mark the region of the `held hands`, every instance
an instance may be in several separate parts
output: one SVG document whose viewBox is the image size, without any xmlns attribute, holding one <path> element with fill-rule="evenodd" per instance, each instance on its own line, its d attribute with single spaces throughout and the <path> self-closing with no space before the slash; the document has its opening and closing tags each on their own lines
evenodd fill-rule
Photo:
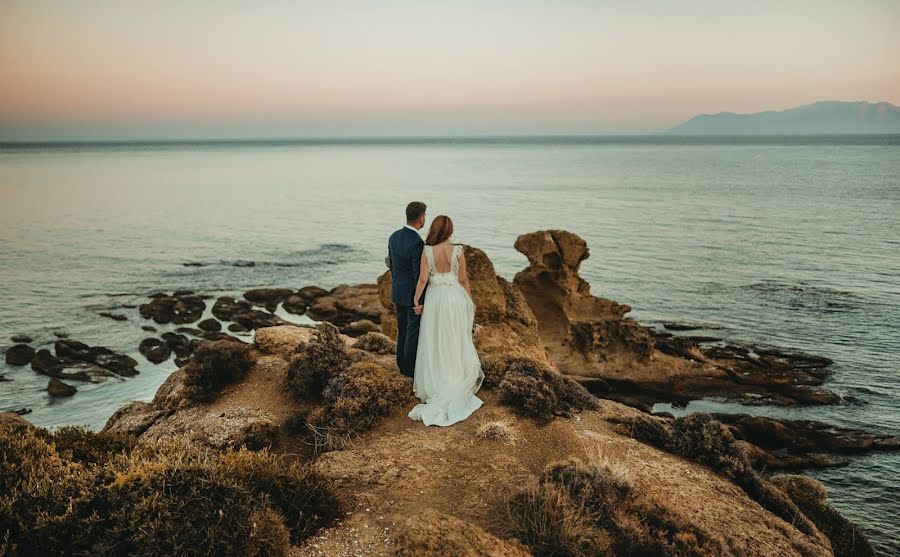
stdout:
<svg viewBox="0 0 900 557">
<path fill-rule="evenodd" d="M 420 304 L 416 304 L 413 306 L 414 312 L 417 315 L 421 315 L 423 310 L 423 306 L 419 305 Z"/>
</svg>

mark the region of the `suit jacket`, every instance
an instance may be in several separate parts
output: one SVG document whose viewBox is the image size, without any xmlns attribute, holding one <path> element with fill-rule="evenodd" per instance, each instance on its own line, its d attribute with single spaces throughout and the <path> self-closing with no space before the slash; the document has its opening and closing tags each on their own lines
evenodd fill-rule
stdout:
<svg viewBox="0 0 900 557">
<path fill-rule="evenodd" d="M 400 306 L 412 306 L 416 287 L 419 277 L 421 260 L 424 244 L 420 235 L 409 228 L 404 227 L 391 234 L 388 244 L 388 256 L 390 269 L 392 277 L 392 284 L 391 299 L 394 304 Z"/>
</svg>

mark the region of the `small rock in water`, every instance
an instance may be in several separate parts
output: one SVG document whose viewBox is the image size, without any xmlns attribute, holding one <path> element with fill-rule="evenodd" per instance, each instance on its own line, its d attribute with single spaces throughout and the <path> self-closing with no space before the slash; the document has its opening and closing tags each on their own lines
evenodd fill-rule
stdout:
<svg viewBox="0 0 900 557">
<path fill-rule="evenodd" d="M 139 351 L 146 359 L 152 363 L 157 364 L 167 360 L 171 355 L 171 348 L 163 341 L 156 338 L 147 338 L 142 341 L 139 346 Z"/>
<path fill-rule="evenodd" d="M 703 327 L 699 325 L 683 323 L 667 322 L 663 323 L 663 325 L 666 330 L 685 331 L 689 331 L 693 330 L 702 329 Z"/>
<path fill-rule="evenodd" d="M 23 334 L 16 334 L 11 337 L 12 342 L 19 343 L 30 343 L 34 340 L 30 336 Z"/>
<path fill-rule="evenodd" d="M 201 336 L 205 333 L 201 329 L 193 327 L 179 327 L 175 329 L 175 332 L 184 334 L 188 334 L 194 336 Z"/>
<path fill-rule="evenodd" d="M 163 293 L 158 293 L 151 296 L 152 300 L 148 303 L 139 305 L 139 311 L 142 317 L 153 320 L 161 325 L 172 322 L 176 324 L 183 324 L 192 323 L 200 319 L 206 307 L 202 297 L 189 290 L 177 290 L 170 296 Z"/>
<path fill-rule="evenodd" d="M 8 378 L 7 379 L 6 374 L 0 374 L 0 382 L 9 382 L 13 380 Z"/>
<path fill-rule="evenodd" d="M 241 333 L 246 333 L 250 330 L 238 323 L 232 323 L 228 325 L 227 329 L 232 332 Z"/>
<path fill-rule="evenodd" d="M 62 372 L 62 364 L 48 349 L 41 349 L 36 352 L 30 361 L 32 369 L 41 373 L 52 376 Z"/>
<path fill-rule="evenodd" d="M 255 267 L 256 263 L 252 261 L 245 261 L 239 260 L 234 262 L 233 261 L 232 266 L 237 267 Z"/>
<path fill-rule="evenodd" d="M 26 344 L 18 344 L 11 347 L 6 351 L 5 358 L 6 363 L 12 365 L 19 365 L 19 366 L 28 364 L 32 359 L 35 353 L 34 349 Z"/>
<path fill-rule="evenodd" d="M 197 325 L 198 328 L 204 331 L 212 332 L 221 331 L 222 327 L 221 323 L 217 320 L 213 318 L 209 318 L 199 322 Z"/>
<path fill-rule="evenodd" d="M 104 311 L 99 313 L 99 315 L 110 318 L 117 321 L 124 321 L 128 319 L 125 315 L 108 312 Z"/>
<path fill-rule="evenodd" d="M 54 331 L 53 333 L 56 337 L 61 339 L 65 339 L 69 337 L 69 334 L 65 332 L 61 331 Z"/>
<path fill-rule="evenodd" d="M 184 357 L 188 356 L 193 352 L 193 348 L 191 342 L 188 338 L 181 334 L 171 332 L 167 332 L 160 335 L 172 352 L 173 352 L 180 357 Z"/>
<path fill-rule="evenodd" d="M 154 327 L 149 325 L 143 325 L 142 324 L 141 329 L 148 332 L 156 332 L 157 330 L 158 329 Z"/>
<path fill-rule="evenodd" d="M 77 391 L 76 387 L 67 384 L 55 378 L 51 378 L 48 383 L 47 390 L 50 396 L 55 397 L 66 397 L 74 395 Z"/>
<path fill-rule="evenodd" d="M 188 267 L 201 267 L 206 266 L 206 264 L 201 262 L 196 262 L 190 261 L 188 262 L 182 262 L 183 266 Z"/>
</svg>

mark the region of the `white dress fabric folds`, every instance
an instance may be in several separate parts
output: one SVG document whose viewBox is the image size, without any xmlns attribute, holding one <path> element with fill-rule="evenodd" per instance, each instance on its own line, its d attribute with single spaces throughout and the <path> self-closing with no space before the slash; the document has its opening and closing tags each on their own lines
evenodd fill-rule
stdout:
<svg viewBox="0 0 900 557">
<path fill-rule="evenodd" d="M 429 278 L 420 323 L 419 340 L 414 379 L 414 394 L 423 402 L 410 410 L 409 417 L 427 425 L 448 426 L 465 419 L 482 405 L 482 401 L 475 395 L 480 388 L 484 376 L 473 340 L 474 306 L 467 293 L 458 280 L 459 260 L 463 247 L 455 245 L 451 257 L 451 270 L 446 273 L 437 273 L 434 261 L 434 254 L 431 246 L 424 246 L 424 254 L 429 264 Z"/>
</svg>

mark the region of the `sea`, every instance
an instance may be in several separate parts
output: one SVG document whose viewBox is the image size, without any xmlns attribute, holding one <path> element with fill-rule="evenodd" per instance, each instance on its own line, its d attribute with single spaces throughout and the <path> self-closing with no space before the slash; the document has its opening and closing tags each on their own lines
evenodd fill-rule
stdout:
<svg viewBox="0 0 900 557">
<path fill-rule="evenodd" d="M 31 408 L 27 418 L 39 426 L 83 425 L 98 430 L 118 407 L 134 400 L 149 400 L 175 364 L 149 364 L 136 349 L 148 335 L 136 307 L 155 292 L 188 289 L 213 296 L 238 295 L 250 288 L 371 283 L 384 271 L 387 236 L 403 224 L 405 204 L 416 199 L 428 204 L 428 216 L 449 215 L 456 225 L 454 240 L 484 249 L 501 275 L 511 279 L 528 261 L 512 247 L 518 235 L 542 229 L 566 229 L 585 238 L 591 253 L 580 269 L 595 294 L 631 305 L 633 317 L 650 326 L 672 321 L 700 325 L 699 334 L 808 352 L 835 360 L 826 386 L 850 400 L 837 406 L 780 408 L 697 400 L 681 410 L 658 404 L 665 411 L 735 411 L 825 422 L 900 436 L 900 136 L 687 137 L 658 135 L 611 137 L 511 137 L 0 145 L 0 350 L 6 351 L 14 334 L 30 335 L 36 348 L 51 348 L 58 335 L 127 353 L 139 361 L 139 376 L 78 385 L 79 393 L 63 400 L 48 397 L 45 376 L 0 362 L 0 410 Z M 900 452 L 853 457 L 849 466 L 808 472 L 828 486 L 830 503 L 862 527 L 883 555 L 900 555 Z M 101 310 L 124 314 L 125 322 L 99 316 Z"/>
</svg>

